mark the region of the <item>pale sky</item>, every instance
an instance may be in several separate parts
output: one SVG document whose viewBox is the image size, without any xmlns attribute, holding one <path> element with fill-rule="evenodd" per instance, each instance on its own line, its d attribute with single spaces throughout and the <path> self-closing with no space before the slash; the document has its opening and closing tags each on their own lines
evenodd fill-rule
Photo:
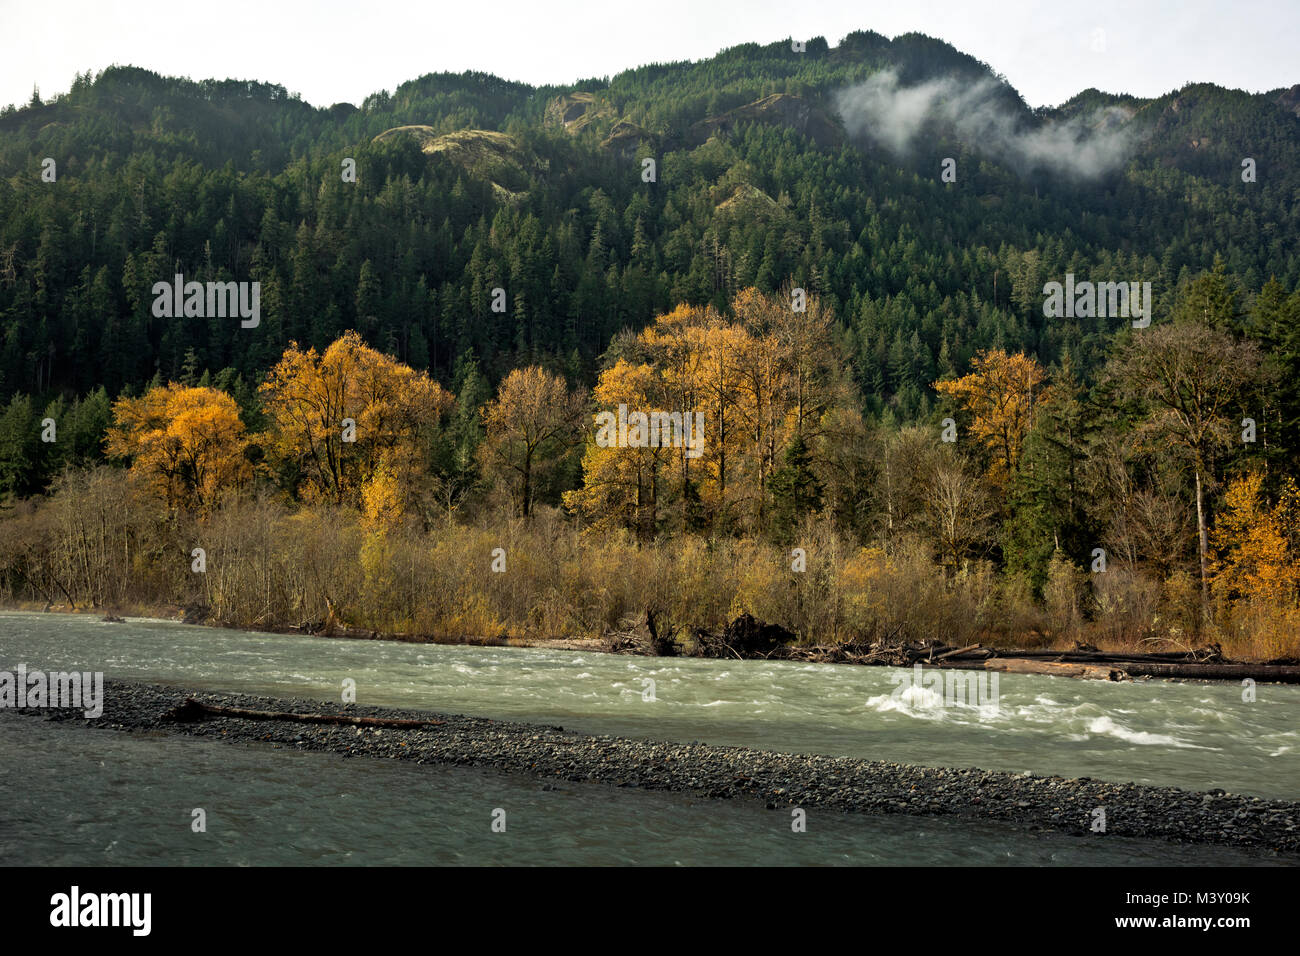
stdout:
<svg viewBox="0 0 1300 956">
<path fill-rule="evenodd" d="M 1032 106 L 1055 105 L 1088 87 L 1155 97 L 1194 79 L 1256 92 L 1300 83 L 1300 3 L 1295 0 L 1096 0 L 1091 2 L 942 0 L 600 0 L 596 2 L 504 0 L 316 0 L 309 2 L 257 0 L 0 0 L 0 104 L 28 102 L 35 83 L 45 98 L 68 90 L 75 73 L 126 63 L 169 75 L 262 80 L 281 84 L 314 105 L 361 101 L 369 94 L 430 72 L 478 70 L 533 84 L 564 84 L 653 62 L 703 59 L 738 43 L 824 36 L 833 46 L 853 30 L 868 29 L 892 37 L 915 30 L 944 40 L 1001 71 Z"/>
</svg>

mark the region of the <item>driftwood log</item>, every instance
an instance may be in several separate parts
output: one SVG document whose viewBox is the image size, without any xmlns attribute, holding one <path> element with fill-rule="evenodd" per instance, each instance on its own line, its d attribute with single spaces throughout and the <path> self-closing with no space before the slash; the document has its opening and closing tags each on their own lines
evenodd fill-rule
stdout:
<svg viewBox="0 0 1300 956">
<path fill-rule="evenodd" d="M 797 644 L 796 635 L 783 628 L 759 621 L 746 614 L 734 620 L 721 632 L 696 631 L 692 651 L 695 656 L 912 667 L 916 664 L 948 668 L 980 668 L 1011 673 L 1035 673 L 1108 680 L 1148 677 L 1239 681 L 1248 678 L 1263 682 L 1300 684 L 1300 660 L 1284 659 L 1258 663 L 1235 662 L 1226 658 L 1217 643 L 1184 651 L 1148 652 L 1103 652 L 1087 644 L 1077 644 L 1073 650 L 998 650 L 977 643 L 953 648 L 935 640 L 905 641 L 899 627 L 871 641 L 861 638 L 827 644 Z"/>
<path fill-rule="evenodd" d="M 985 661 L 984 666 L 986 670 L 1014 673 L 1042 674 L 1089 679 L 1114 681 L 1123 679 L 1125 673 L 1117 668 L 1102 665 L 1009 658 L 995 658 Z"/>
<path fill-rule="evenodd" d="M 1300 666 L 1238 663 L 1190 663 L 1132 662 L 1119 665 L 1131 676 L 1202 678 L 1224 680 L 1241 680 L 1247 678 L 1265 682 L 1290 683 L 1300 683 Z"/>
<path fill-rule="evenodd" d="M 1055 651 L 1040 650 L 999 652 L 986 648 L 976 651 L 974 647 L 936 655 L 934 661 L 944 660 L 945 666 L 970 666 L 981 659 L 986 669 L 1017 673 L 1053 673 L 1062 675 L 1114 680 L 1126 677 L 1150 677 L 1239 681 L 1246 678 L 1267 682 L 1300 683 L 1300 665 L 1290 662 L 1245 663 L 1226 660 L 1217 645 L 1188 652 L 1154 652 L 1150 653 L 1102 652 L 1093 650 Z"/>
<path fill-rule="evenodd" d="M 304 714 L 289 712 L 262 711 L 240 708 L 226 707 L 204 703 L 193 698 L 189 698 L 167 714 L 170 719 L 183 722 L 199 721 L 209 716 L 222 717 L 234 717 L 256 720 L 278 720 L 303 723 L 339 724 L 370 727 L 415 729 L 442 724 L 442 721 L 398 718 L 384 718 L 344 715 Z"/>
</svg>

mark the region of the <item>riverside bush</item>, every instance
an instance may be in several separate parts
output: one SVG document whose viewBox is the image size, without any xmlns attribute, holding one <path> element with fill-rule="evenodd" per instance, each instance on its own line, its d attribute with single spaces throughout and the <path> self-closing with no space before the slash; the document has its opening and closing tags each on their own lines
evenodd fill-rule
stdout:
<svg viewBox="0 0 1300 956">
<path fill-rule="evenodd" d="M 1109 649 L 1156 640 L 1187 647 L 1196 628 L 1194 577 L 1178 570 L 1163 581 L 1117 560 L 1104 573 L 1088 574 L 1060 556 L 1052 561 L 1043 598 L 1035 601 L 1023 576 L 997 573 L 988 560 L 968 560 L 952 571 L 920 536 L 898 535 L 889 547 L 859 544 L 826 518 L 807 519 L 794 536 L 805 553 L 805 570 L 795 571 L 791 547 L 762 539 L 681 534 L 646 543 L 628 529 L 586 534 L 556 509 L 540 504 L 529 519 L 440 521 L 424 529 L 409 521 L 384 530 L 355 509 L 328 503 L 295 504 L 269 494 L 233 497 L 201 516 L 163 511 L 138 499 L 121 470 L 70 471 L 47 498 L 13 507 L 0 545 L 0 601 L 32 602 L 78 610 L 117 609 L 156 614 L 185 610 L 213 624 L 256 629 L 344 629 L 442 641 L 600 637 L 651 610 L 684 643 L 697 628 L 716 632 L 742 613 L 787 628 L 803 643 L 935 639 L 951 645 L 1028 646 L 1045 639 L 1065 648 L 1082 639 Z M 1226 653 L 1262 659 L 1298 654 L 1298 611 L 1254 602 L 1224 602 L 1201 636 L 1221 640 Z M 192 571 L 191 550 L 206 551 L 206 572 Z M 492 571 L 496 549 L 504 550 L 504 571 Z"/>
</svg>

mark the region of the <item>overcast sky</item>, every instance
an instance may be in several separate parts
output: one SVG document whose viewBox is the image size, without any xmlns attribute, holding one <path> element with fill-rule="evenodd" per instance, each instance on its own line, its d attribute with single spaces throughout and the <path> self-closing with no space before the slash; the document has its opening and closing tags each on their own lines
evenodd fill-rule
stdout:
<svg viewBox="0 0 1300 956">
<path fill-rule="evenodd" d="M 358 104 L 369 94 L 430 72 L 479 70 L 534 84 L 563 84 L 652 62 L 702 59 L 737 43 L 823 36 L 833 45 L 853 30 L 869 29 L 891 37 L 914 31 L 941 38 L 1002 72 L 1032 106 L 1055 105 L 1087 87 L 1154 97 L 1194 80 L 1259 91 L 1300 83 L 1300 3 L 1295 0 L 1096 0 L 1092 2 L 941 0 L 601 0 L 455 0 L 316 0 L 304 3 L 257 0 L 0 0 L 0 104 L 28 102 L 34 83 L 46 97 L 67 91 L 75 73 L 126 63 L 170 75 L 263 80 L 282 84 L 316 106 L 346 101 Z"/>
</svg>

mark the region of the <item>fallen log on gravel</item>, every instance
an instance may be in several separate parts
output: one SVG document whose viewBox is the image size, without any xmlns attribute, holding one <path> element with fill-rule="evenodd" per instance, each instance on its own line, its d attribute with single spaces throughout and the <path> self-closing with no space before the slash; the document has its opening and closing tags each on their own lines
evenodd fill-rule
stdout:
<svg viewBox="0 0 1300 956">
<path fill-rule="evenodd" d="M 354 726 L 415 729 L 443 723 L 442 721 L 368 717 L 343 715 L 305 714 L 289 712 L 261 711 L 219 706 L 188 698 L 185 702 L 172 709 L 166 716 L 174 721 L 191 722 L 201 720 L 208 716 L 225 717 L 234 717 L 257 720 L 277 720 L 306 723 L 345 724 Z"/>
</svg>

